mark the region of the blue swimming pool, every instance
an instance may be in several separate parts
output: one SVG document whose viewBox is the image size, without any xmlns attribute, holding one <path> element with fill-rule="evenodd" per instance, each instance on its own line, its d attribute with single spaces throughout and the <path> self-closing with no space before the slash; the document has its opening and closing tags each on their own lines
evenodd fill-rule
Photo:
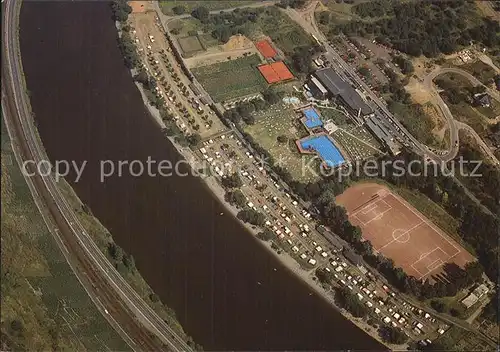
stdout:
<svg viewBox="0 0 500 352">
<path fill-rule="evenodd" d="M 303 110 L 306 120 L 305 119 L 305 124 L 307 128 L 311 129 L 323 126 L 323 123 L 319 115 L 315 109 L 313 108 L 308 108 Z"/>
<path fill-rule="evenodd" d="M 340 152 L 331 140 L 325 135 L 316 136 L 305 139 L 300 142 L 302 149 L 306 150 L 315 151 L 323 160 L 329 167 L 335 167 L 345 162 L 344 158 Z"/>
</svg>

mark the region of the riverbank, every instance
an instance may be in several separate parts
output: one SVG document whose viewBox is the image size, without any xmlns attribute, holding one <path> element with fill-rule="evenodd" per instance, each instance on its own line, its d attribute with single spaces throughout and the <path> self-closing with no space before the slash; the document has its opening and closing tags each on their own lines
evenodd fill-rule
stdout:
<svg viewBox="0 0 500 352">
<path fill-rule="evenodd" d="M 348 312 L 337 305 L 331 292 L 324 289 L 315 278 L 313 269 L 309 271 L 304 270 L 296 260 L 284 251 L 280 254 L 272 248 L 271 243 L 260 240 L 256 236 L 260 231 L 257 227 L 241 221 L 236 217 L 239 210 L 225 199 L 226 192 L 214 176 L 203 177 L 203 184 L 218 200 L 233 217 L 244 226 L 246 230 L 250 232 L 261 247 L 265 249 L 275 257 L 288 270 L 310 288 L 344 317 L 373 338 L 385 345 L 392 350 L 399 350 L 406 349 L 406 346 L 397 346 L 389 345 L 381 339 L 376 328 L 372 327 L 362 319 L 355 318 Z M 189 164 L 194 169 L 196 169 L 196 164 L 199 160 L 195 153 L 191 148 L 182 146 L 177 143 L 174 138 L 170 136 L 166 136 L 177 151 Z M 144 104 L 147 108 L 150 116 L 163 130 L 166 126 L 160 116 L 159 110 L 151 105 L 141 84 L 134 82 L 141 95 Z M 224 212 L 219 216 L 227 216 Z M 132 70 L 130 75 L 134 76 Z"/>
<path fill-rule="evenodd" d="M 309 295 L 310 289 L 284 268 L 276 259 L 261 248 L 234 217 L 218 215 L 228 212 L 200 181 L 193 177 L 135 177 L 126 172 L 120 177 L 116 175 L 100 183 L 100 164 L 102 160 L 167 160 L 178 162 L 181 158 L 146 110 L 123 59 L 116 41 L 116 30 L 108 3 L 95 2 L 53 3 L 23 2 L 20 28 L 23 64 L 40 134 L 51 160 L 88 160 L 88 166 L 78 183 L 71 175 L 68 180 L 88 209 L 113 235 L 113 240 L 126 252 L 134 257 L 137 269 L 161 300 L 174 310 L 185 331 L 208 350 L 347 350 L 385 350 L 384 346 L 354 326 L 317 295 Z"/>
</svg>

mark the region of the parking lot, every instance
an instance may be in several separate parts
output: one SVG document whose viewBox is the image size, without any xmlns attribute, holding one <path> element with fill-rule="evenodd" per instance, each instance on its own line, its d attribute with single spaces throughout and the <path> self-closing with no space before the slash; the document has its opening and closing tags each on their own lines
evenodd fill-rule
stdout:
<svg viewBox="0 0 500 352">
<path fill-rule="evenodd" d="M 267 220 L 265 224 L 275 235 L 274 242 L 298 261 L 303 268 L 313 276 L 317 268 L 324 268 L 334 276 L 334 285 L 348 287 L 370 310 L 370 314 L 381 323 L 401 328 L 412 338 L 425 340 L 428 335 L 436 335 L 438 330 L 446 326 L 438 322 L 429 314 L 403 301 L 386 286 L 377 282 L 373 276 L 363 274 L 357 266 L 353 265 L 343 256 L 342 251 L 332 247 L 317 231 L 315 223 L 310 213 L 291 195 L 283 191 L 279 184 L 270 178 L 258 157 L 252 155 L 233 134 L 229 133 L 215 139 L 206 141 L 198 154 L 215 168 L 217 178 L 222 179 L 235 172 L 239 174 L 244 186 L 240 188 L 247 200 L 246 206 L 265 215 Z"/>
<path fill-rule="evenodd" d="M 274 233 L 273 241 L 277 246 L 291 255 L 310 275 L 314 275 L 316 269 L 321 268 L 331 273 L 334 279 L 332 285 L 347 287 L 369 308 L 372 316 L 381 324 L 388 324 L 402 328 L 406 334 L 414 339 L 425 339 L 443 332 L 447 328 L 428 313 L 411 306 L 371 274 L 346 258 L 341 248 L 336 248 L 322 235 L 316 229 L 316 224 L 313 217 L 300 201 L 284 190 L 280 181 L 271 177 L 267 172 L 263 161 L 251 153 L 231 131 L 227 131 L 209 107 L 201 104 L 189 88 L 189 80 L 184 75 L 172 54 L 154 14 L 138 14 L 132 28 L 132 35 L 137 44 L 144 63 L 144 68 L 157 79 L 158 85 L 156 93 L 175 116 L 178 126 L 186 133 L 199 132 L 205 140 L 196 153 L 200 159 L 208 162 L 214 171 L 213 176 L 221 181 L 233 173 L 238 173 L 243 183 L 241 190 L 246 199 L 246 207 L 265 214 L 265 226 Z M 261 132 L 270 141 L 276 141 L 278 135 L 284 134 L 290 137 L 300 136 L 300 132 L 294 123 L 299 120 L 293 111 L 287 116 L 286 109 L 270 109 L 270 116 L 263 116 L 264 126 Z M 351 130 L 343 142 L 348 144 L 351 137 L 365 139 L 363 132 Z M 275 144 L 264 147 L 280 156 L 282 151 L 286 146 Z M 357 157 L 365 157 L 363 149 L 355 150 L 353 145 L 351 152 Z"/>
<path fill-rule="evenodd" d="M 174 58 L 164 33 L 156 17 L 156 13 L 148 12 L 134 15 L 131 20 L 132 27 L 131 34 L 138 47 L 138 51 L 144 64 L 144 69 L 153 76 L 157 84 L 155 93 L 165 105 L 169 113 L 173 114 L 179 128 L 187 134 L 198 133 L 203 139 L 222 131 L 226 128 L 209 107 L 201 103 L 195 96 L 189 88 L 190 81 L 184 75 L 179 65 Z"/>
</svg>

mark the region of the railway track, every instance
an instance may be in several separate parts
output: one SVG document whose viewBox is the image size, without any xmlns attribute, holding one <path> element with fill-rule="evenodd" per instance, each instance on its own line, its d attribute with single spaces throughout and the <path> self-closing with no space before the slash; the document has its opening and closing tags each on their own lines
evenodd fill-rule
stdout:
<svg viewBox="0 0 500 352">
<path fill-rule="evenodd" d="M 35 175 L 31 177 L 24 176 L 38 207 L 58 245 L 73 271 L 89 295 L 103 315 L 134 351 L 158 351 L 162 350 L 183 351 L 192 350 L 133 290 L 116 271 L 85 231 L 61 194 L 52 176 L 45 177 L 40 175 L 33 164 L 27 164 L 25 170 Z M 2 53 L 3 57 L 2 74 L 2 112 L 17 161 L 20 167 L 24 161 L 40 161 L 47 158 L 32 122 L 32 117 L 24 88 L 22 68 L 19 59 L 17 34 L 19 9 L 22 2 L 6 0 L 2 2 L 3 22 L 3 39 Z"/>
</svg>

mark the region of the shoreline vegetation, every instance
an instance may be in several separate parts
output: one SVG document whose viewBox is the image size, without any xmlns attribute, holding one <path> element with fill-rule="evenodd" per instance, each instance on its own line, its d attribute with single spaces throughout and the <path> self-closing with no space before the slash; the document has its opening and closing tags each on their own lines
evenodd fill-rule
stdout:
<svg viewBox="0 0 500 352">
<path fill-rule="evenodd" d="M 378 328 L 370 325 L 362 318 L 356 318 L 347 310 L 339 306 L 333 296 L 334 288 L 326 290 L 317 279 L 314 273 L 317 269 L 311 269 L 308 271 L 299 264 L 291 255 L 286 252 L 281 250 L 274 242 L 269 242 L 259 238 L 263 231 L 257 227 L 241 220 L 238 216 L 240 210 L 226 199 L 228 191 L 216 180 L 214 176 L 209 176 L 202 179 L 204 185 L 218 200 L 226 209 L 248 232 L 252 234 L 256 241 L 271 254 L 291 273 L 301 280 L 301 284 L 307 284 L 322 299 L 349 321 L 377 341 L 393 350 L 397 350 L 406 349 L 407 344 L 394 345 L 384 341 L 380 335 Z M 152 103 L 148 97 L 148 92 L 143 85 L 134 79 L 136 71 L 133 67 L 128 67 L 131 73 L 131 77 L 140 93 L 144 104 L 151 116 L 163 131 L 167 130 L 170 127 L 162 120 L 159 109 Z M 198 159 L 193 149 L 180 143 L 176 136 L 165 135 L 177 151 L 189 164 L 191 168 L 195 168 Z M 121 28 L 123 21 L 116 21 L 116 25 L 119 37 L 121 38 L 122 34 Z M 227 216 L 223 212 L 220 216 Z"/>
<path fill-rule="evenodd" d="M 68 263 L 49 228 L 44 215 L 40 211 L 37 200 L 33 196 L 18 164 L 4 121 L 2 116 L 1 126 L 2 144 L 2 173 L 1 177 L 2 191 L 2 254 L 1 258 L 2 280 L 1 342 L 4 350 L 98 350 L 104 349 L 126 351 L 131 350 L 121 336 L 99 311 Z"/>
<path fill-rule="evenodd" d="M 284 265 L 312 288 L 345 317 L 377 340 L 389 346 L 386 338 L 381 337 L 385 331 L 381 330 L 374 334 L 368 320 L 368 325 L 361 319 L 356 319 L 339 307 L 340 301 L 335 302 L 331 293 L 333 287 L 326 286 L 326 290 L 319 282 L 318 272 L 306 266 L 302 267 L 299 262 L 295 260 L 293 256 L 281 250 L 280 246 L 272 241 L 264 242 L 271 239 L 266 231 L 259 233 L 256 227 L 243 222 L 244 226 L 262 242 L 261 244 L 268 248 L 280 261 Z M 181 155 L 194 167 L 197 158 L 195 152 L 199 139 L 194 144 L 190 140 L 191 135 L 186 136 L 177 129 L 170 120 L 164 121 L 161 107 L 155 99 L 151 99 L 151 93 L 148 86 L 136 83 L 145 104 L 152 116 L 161 127 L 166 136 Z M 404 293 L 408 293 L 409 289 L 404 284 L 419 284 L 411 288 L 416 292 L 409 292 L 416 295 L 422 288 L 426 288 L 425 294 L 429 294 L 444 286 L 444 284 L 423 286 L 415 281 L 414 277 L 403 276 L 402 278 L 398 277 L 394 280 L 396 274 L 400 268 L 393 268 L 394 270 L 382 274 L 392 284 Z M 238 210 L 228 203 L 232 198 L 226 196 L 225 189 L 218 183 L 214 177 L 210 176 L 203 180 L 206 186 L 233 215 L 240 220 L 245 219 L 238 215 Z M 127 65 L 131 70 L 134 78 L 135 67 L 139 67 L 141 63 L 136 51 L 135 43 L 131 41 L 121 40 L 122 51 Z M 127 22 L 130 12 L 125 16 L 116 16 L 120 39 L 123 32 L 125 40 L 127 39 Z M 346 239 L 349 243 L 359 250 L 359 240 L 355 237 Z M 376 259 L 370 250 L 361 251 L 365 258 Z M 337 232 L 344 238 L 345 229 L 337 228 Z M 450 284 L 448 288 L 452 291 L 457 289 L 456 284 Z M 424 201 L 420 198 L 413 197 L 415 202 Z M 406 156 L 409 160 L 415 156 L 411 154 Z M 372 267 L 379 265 L 372 260 Z M 491 273 L 496 267 L 492 267 L 487 272 Z M 393 348 L 401 349 L 403 344 Z M 444 195 L 447 200 L 448 195 L 445 191 Z M 451 229 L 458 224 L 451 224 Z M 356 229 L 351 225 L 350 230 Z M 116 3 L 121 3 L 121 0 L 117 0 Z M 126 5 L 123 11 L 127 12 Z M 166 37 L 170 35 L 167 30 Z M 250 142 L 253 148 L 257 148 Z M 447 227 L 447 233 L 451 230 Z M 124 29 L 122 33 L 120 27 Z M 190 72 L 186 74 L 190 77 Z M 482 269 L 479 264 L 478 269 Z M 259 220 L 254 222 L 258 224 Z"/>
</svg>

